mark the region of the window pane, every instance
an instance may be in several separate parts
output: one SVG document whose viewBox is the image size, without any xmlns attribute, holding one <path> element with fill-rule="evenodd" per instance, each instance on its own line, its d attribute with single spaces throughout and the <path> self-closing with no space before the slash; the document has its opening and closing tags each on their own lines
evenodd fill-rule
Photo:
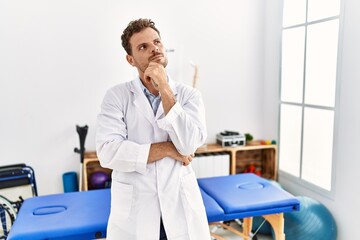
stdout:
<svg viewBox="0 0 360 240">
<path fill-rule="evenodd" d="M 297 27 L 299 28 L 288 29 L 283 31 L 282 49 L 281 84 L 281 100 L 284 101 L 291 102 L 302 103 L 303 93 L 303 88 L 304 54 L 305 32 L 305 27 Z"/>
<path fill-rule="evenodd" d="M 327 190 L 331 190 L 332 155 L 333 135 L 334 116 L 334 112 L 329 110 L 316 109 L 312 108 L 305 108 L 304 115 L 304 130 L 303 153 L 303 158 L 302 177 L 303 179 L 321 187 Z"/>
<path fill-rule="evenodd" d="M 279 165 L 280 170 L 284 171 L 297 177 L 301 176 L 300 175 L 300 163 L 301 141 L 301 128 L 302 112 L 302 108 L 298 106 L 294 106 L 283 104 L 281 106 L 280 132 Z"/>
<path fill-rule="evenodd" d="M 338 20 L 334 20 L 308 26 L 307 41 L 306 69 L 305 82 L 305 103 L 310 104 L 324 106 L 333 107 L 335 103 L 336 75 L 337 63 L 338 33 Z"/>
<path fill-rule="evenodd" d="M 308 22 L 321 19 L 335 16 L 339 15 L 340 11 L 340 0 L 308 0 Z"/>
<path fill-rule="evenodd" d="M 284 0 L 283 15 L 283 26 L 285 27 L 293 25 L 305 23 L 306 9 L 306 0 Z"/>
</svg>

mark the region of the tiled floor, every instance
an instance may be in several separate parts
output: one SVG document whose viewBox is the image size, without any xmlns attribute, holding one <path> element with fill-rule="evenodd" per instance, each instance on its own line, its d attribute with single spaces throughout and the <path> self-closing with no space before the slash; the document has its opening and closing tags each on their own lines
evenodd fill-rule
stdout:
<svg viewBox="0 0 360 240">
<path fill-rule="evenodd" d="M 215 233 L 224 238 L 227 240 L 242 240 L 243 238 L 229 231 L 222 228 L 218 228 L 215 232 Z M 256 235 L 258 240 L 271 240 L 273 239 L 271 235 L 264 235 L 258 234 Z M 230 226 L 240 231 L 241 229 L 239 225 L 235 222 L 232 222 Z"/>
</svg>

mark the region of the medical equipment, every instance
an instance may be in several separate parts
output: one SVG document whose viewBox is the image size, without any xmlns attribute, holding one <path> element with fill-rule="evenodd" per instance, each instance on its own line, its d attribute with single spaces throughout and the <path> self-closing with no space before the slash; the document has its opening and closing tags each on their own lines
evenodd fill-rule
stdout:
<svg viewBox="0 0 360 240">
<path fill-rule="evenodd" d="M 221 145 L 222 147 L 226 147 L 245 146 L 246 144 L 246 140 L 245 136 L 237 132 L 231 131 L 225 131 L 216 135 L 216 138 L 217 144 Z"/>
<path fill-rule="evenodd" d="M 79 179 L 79 187 L 78 185 L 79 191 L 81 191 L 83 187 L 82 184 L 83 178 L 82 174 L 83 168 L 83 163 L 85 151 L 85 142 L 88 130 L 88 126 L 86 125 L 82 127 L 78 125 L 76 125 L 76 130 L 79 136 L 80 146 L 80 148 L 74 148 L 74 152 L 79 153 L 80 155 L 80 160 Z"/>
<path fill-rule="evenodd" d="M 0 229 L 0 239 L 7 239 L 8 234 L 17 216 L 17 214 L 21 206 L 24 199 L 30 197 L 37 196 L 37 190 L 35 178 L 35 174 L 33 168 L 22 163 L 20 164 L 8 165 L 0 167 L 0 222 L 1 226 Z"/>
</svg>

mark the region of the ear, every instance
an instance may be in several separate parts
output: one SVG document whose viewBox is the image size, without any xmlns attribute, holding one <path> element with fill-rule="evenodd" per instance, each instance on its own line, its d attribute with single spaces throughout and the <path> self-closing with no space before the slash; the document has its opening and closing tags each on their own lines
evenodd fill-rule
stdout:
<svg viewBox="0 0 360 240">
<path fill-rule="evenodd" d="M 134 66 L 134 60 L 132 56 L 130 55 L 126 55 L 126 59 L 130 65 Z"/>
</svg>

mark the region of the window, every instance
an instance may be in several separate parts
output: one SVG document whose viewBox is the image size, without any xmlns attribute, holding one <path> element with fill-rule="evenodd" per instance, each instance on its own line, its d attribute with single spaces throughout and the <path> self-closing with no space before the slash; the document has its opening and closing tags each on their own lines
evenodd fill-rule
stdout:
<svg viewBox="0 0 360 240">
<path fill-rule="evenodd" d="M 280 123 L 279 146 L 279 170 L 302 181 L 309 183 L 327 191 L 331 191 L 332 176 L 333 146 L 336 91 L 339 26 L 340 0 L 284 0 L 283 17 L 280 97 Z"/>
</svg>

